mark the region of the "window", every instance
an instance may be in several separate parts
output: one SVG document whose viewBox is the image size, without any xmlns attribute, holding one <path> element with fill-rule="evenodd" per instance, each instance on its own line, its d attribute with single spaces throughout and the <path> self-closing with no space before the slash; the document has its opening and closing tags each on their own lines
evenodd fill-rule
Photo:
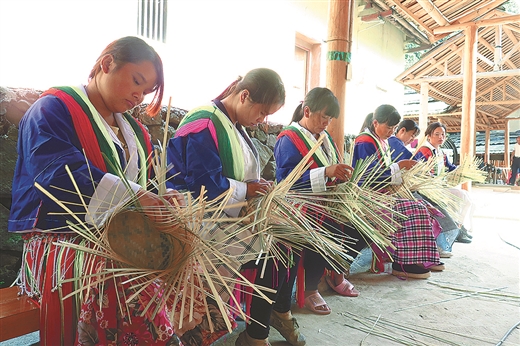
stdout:
<svg viewBox="0 0 520 346">
<path fill-rule="evenodd" d="M 298 90 L 301 95 L 305 96 L 308 90 L 307 82 L 308 78 L 308 69 L 310 57 L 310 52 L 307 50 L 298 46 L 295 46 L 294 74 L 294 83 L 293 87 Z"/>
<path fill-rule="evenodd" d="M 295 50 L 293 70 L 294 75 L 293 78 L 294 84 L 293 86 L 295 90 L 299 95 L 299 99 L 302 100 L 308 91 L 320 84 L 320 70 L 321 48 L 321 44 L 316 41 L 297 33 L 295 41 Z"/>
<path fill-rule="evenodd" d="M 137 28 L 138 34 L 144 37 L 162 42 L 166 42 L 167 14 L 167 0 L 138 0 L 138 21 Z"/>
</svg>

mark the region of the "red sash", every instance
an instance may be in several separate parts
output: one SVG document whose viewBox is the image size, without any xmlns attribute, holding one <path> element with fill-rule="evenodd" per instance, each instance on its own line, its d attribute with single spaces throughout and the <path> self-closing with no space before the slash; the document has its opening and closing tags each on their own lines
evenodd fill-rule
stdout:
<svg viewBox="0 0 520 346">
<path fill-rule="evenodd" d="M 41 97 L 48 95 L 54 95 L 64 102 L 71 116 L 76 133 L 85 152 L 87 159 L 91 161 L 96 167 L 104 172 L 107 172 L 107 167 L 103 158 L 100 147 L 89 118 L 74 98 L 70 95 L 62 90 L 52 88 L 42 94 Z"/>
<path fill-rule="evenodd" d="M 41 97 L 48 95 L 53 95 L 59 98 L 66 106 L 71 116 L 74 128 L 87 159 L 93 163 L 93 165 L 104 172 L 109 172 L 117 174 L 106 161 L 110 158 L 103 156 L 103 152 L 108 153 L 108 145 L 105 138 L 98 129 L 98 134 L 96 134 L 95 125 L 83 107 L 78 102 L 74 96 L 65 91 L 60 88 L 51 88 L 42 94 Z M 130 115 L 124 114 L 125 118 L 128 120 L 143 148 L 145 148 L 148 161 L 140 164 L 144 165 L 148 165 L 148 176 L 150 176 L 152 167 L 151 162 L 151 156 L 152 148 L 150 136 L 142 124 L 134 119 Z M 68 90 L 72 88 L 63 87 L 63 89 Z"/>
<path fill-rule="evenodd" d="M 278 135 L 278 139 L 282 137 L 283 136 L 287 136 L 296 147 L 302 156 L 303 157 L 305 157 L 309 151 L 309 149 L 303 140 L 304 139 L 301 139 L 297 133 L 291 130 L 284 130 Z M 316 160 L 314 159 L 310 167 L 311 169 L 319 167 Z"/>
</svg>

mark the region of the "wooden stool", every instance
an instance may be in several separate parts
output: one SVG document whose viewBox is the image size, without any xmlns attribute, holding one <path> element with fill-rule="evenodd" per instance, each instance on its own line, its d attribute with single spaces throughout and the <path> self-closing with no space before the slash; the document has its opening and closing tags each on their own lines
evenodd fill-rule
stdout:
<svg viewBox="0 0 520 346">
<path fill-rule="evenodd" d="M 38 305 L 25 295 L 20 296 L 18 295 L 19 291 L 18 287 L 12 287 L 0 289 L 0 342 L 36 331 L 38 331 L 40 326 L 39 319 L 40 311 Z"/>
</svg>

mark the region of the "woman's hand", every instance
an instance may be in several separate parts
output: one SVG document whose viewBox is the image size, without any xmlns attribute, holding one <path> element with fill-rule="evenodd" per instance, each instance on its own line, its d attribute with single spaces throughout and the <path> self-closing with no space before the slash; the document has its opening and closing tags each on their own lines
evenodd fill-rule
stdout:
<svg viewBox="0 0 520 346">
<path fill-rule="evenodd" d="M 399 168 L 402 169 L 410 170 L 416 163 L 417 165 L 417 161 L 413 160 L 402 160 L 398 162 Z"/>
<path fill-rule="evenodd" d="M 249 199 L 257 196 L 260 194 L 266 194 L 271 190 L 273 182 L 272 181 L 268 181 L 264 179 L 260 179 L 259 181 L 255 182 L 248 182 L 247 184 L 247 188 L 246 199 Z"/>
<path fill-rule="evenodd" d="M 165 193 L 162 197 L 167 201 L 173 206 L 182 206 L 180 207 L 186 206 L 186 202 L 183 194 L 182 194 L 176 190 L 168 188 Z"/>
<path fill-rule="evenodd" d="M 334 164 L 336 165 L 332 165 L 325 168 L 325 176 L 331 179 L 336 178 L 342 181 L 347 181 L 351 178 L 353 170 L 354 169 L 350 166 L 345 164 Z"/>
<path fill-rule="evenodd" d="M 143 211 L 148 217 L 152 222 L 160 223 L 165 222 L 169 219 L 168 215 L 170 213 L 165 203 L 165 199 L 164 199 L 152 192 L 142 189 L 137 192 L 138 201 Z"/>
</svg>

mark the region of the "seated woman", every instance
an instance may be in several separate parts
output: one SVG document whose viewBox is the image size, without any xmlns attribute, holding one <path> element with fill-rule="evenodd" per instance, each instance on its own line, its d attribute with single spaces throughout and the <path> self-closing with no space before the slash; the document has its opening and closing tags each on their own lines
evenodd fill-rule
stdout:
<svg viewBox="0 0 520 346">
<path fill-rule="evenodd" d="M 311 166 L 294 185 L 294 188 L 307 188 L 316 193 L 325 191 L 327 185 L 348 180 L 351 173 L 351 167 L 345 164 L 339 163 L 340 156 L 336 146 L 326 129 L 332 119 L 339 116 L 339 104 L 337 99 L 329 89 L 317 87 L 309 91 L 304 100 L 295 110 L 290 126 L 280 133 L 274 149 L 274 154 L 276 162 L 276 173 L 277 181 L 281 181 L 287 177 L 309 151 L 321 134 L 326 135 L 323 144 L 313 156 L 314 161 Z M 316 314 L 329 314 L 331 310 L 318 292 L 318 284 L 326 269 L 331 270 L 333 269 L 321 255 L 313 251 L 304 249 L 303 264 L 305 272 L 305 306 Z M 342 231 L 351 237 L 358 240 L 352 247 L 357 252 L 361 251 L 366 245 L 358 231 L 345 225 L 339 225 L 328 219 L 323 220 L 323 215 L 316 214 L 316 220 L 335 232 Z M 343 273 L 334 273 L 326 278 L 327 283 L 340 295 L 356 297 L 359 293 L 345 277 Z M 352 251 L 352 257 L 357 256 Z"/>
<path fill-rule="evenodd" d="M 421 200 L 427 205 L 431 215 L 435 220 L 434 225 L 436 240 L 438 245 L 438 250 L 441 258 L 450 258 L 453 254 L 448 250 L 451 250 L 451 244 L 448 244 L 447 238 L 441 235 L 441 231 L 447 232 L 455 229 L 458 227 L 450 216 L 441 208 L 435 203 L 427 199 L 419 193 L 414 192 L 414 196 L 419 200 Z M 411 158 L 413 154 L 407 147 L 421 131 L 418 126 L 413 120 L 405 119 L 399 123 L 395 135 L 390 137 L 388 141 L 390 148 L 393 162 Z"/>
<path fill-rule="evenodd" d="M 285 101 L 285 90 L 281 77 L 274 71 L 263 67 L 249 71 L 245 76 L 234 81 L 217 97 L 208 105 L 196 108 L 188 113 L 182 121 L 168 147 L 168 159 L 173 165 L 171 184 L 177 189 L 191 192 L 195 196 L 199 195 L 202 186 L 206 187 L 208 199 L 212 199 L 233 188 L 233 195 L 225 212 L 232 217 L 238 217 L 241 207 L 231 205 L 253 198 L 260 193 L 268 193 L 272 183 L 260 178 L 259 155 L 244 127 L 254 125 L 264 121 L 268 115 L 275 113 L 282 107 Z M 265 292 L 268 297 L 277 303 L 271 304 L 257 295 L 253 295 L 250 310 L 251 321 L 236 341 L 236 345 L 269 345 L 268 337 L 270 324 L 274 327 L 293 345 L 301 346 L 305 345 L 305 337 L 299 333 L 298 325 L 290 310 L 292 287 L 296 271 L 276 267 L 271 258 L 267 263 L 265 275 L 261 276 L 262 270 L 258 270 L 254 284 L 276 289 L 276 294 Z M 250 269 L 262 267 L 263 261 L 257 264 L 245 255 L 249 253 L 255 255 L 254 249 L 259 249 L 258 238 L 245 233 L 236 241 L 243 245 L 238 258 L 231 248 L 226 255 L 231 259 L 236 258 L 237 267 Z M 209 344 L 219 337 L 205 339 L 205 344 Z M 182 335 L 182 341 L 194 336 Z M 288 278 L 288 272 L 294 273 Z"/>
<path fill-rule="evenodd" d="M 428 125 L 425 134 L 427 140 L 424 145 L 420 147 L 414 157 L 415 160 L 420 160 L 425 161 L 433 157 L 436 161 L 435 170 L 432 174 L 439 175 L 446 169 L 449 173 L 458 167 L 449 160 L 447 155 L 443 152 L 442 147 L 446 139 L 446 126 L 439 122 L 435 122 Z M 464 190 L 456 188 L 450 188 L 449 191 L 457 196 L 462 200 L 459 215 L 451 215 L 454 219 L 459 220 L 461 224 L 460 231 L 457 241 L 464 243 L 470 243 L 472 237 L 468 232 L 472 227 L 473 204 L 468 192 Z"/>
<path fill-rule="evenodd" d="M 400 122 L 394 135 L 388 138 L 388 143 L 391 150 L 391 154 L 392 162 L 397 162 L 401 160 L 408 160 L 412 158 L 413 154 L 407 147 L 419 134 L 420 132 L 419 126 L 412 120 L 406 119 Z"/>
<path fill-rule="evenodd" d="M 392 274 L 411 278 L 428 278 L 431 270 L 444 270 L 444 265 L 440 262 L 432 226 L 432 222 L 427 208 L 419 202 L 402 199 L 398 199 L 395 204 L 394 209 L 408 218 L 400 223 L 400 227 L 394 235 L 392 241 L 396 248 L 393 255 Z M 371 183 L 375 188 L 380 189 L 388 184 L 397 185 L 402 183 L 400 169 L 410 169 L 416 162 L 411 160 L 402 160 L 396 163 L 392 163 L 388 139 L 394 132 L 400 120 L 400 115 L 392 105 L 381 105 L 374 111 L 372 120 L 369 125 L 355 140 L 353 156 L 353 167 L 360 160 L 364 160 L 374 156 L 378 159 L 370 164 L 368 171 L 375 173 L 377 177 Z"/>
<path fill-rule="evenodd" d="M 154 173 L 146 168 L 151 164 L 152 145 L 148 131 L 127 112 L 141 103 L 148 93 L 154 101 L 146 108 L 150 115 L 156 115 L 160 110 L 164 87 L 163 63 L 157 52 L 139 37 L 123 37 L 109 44 L 94 63 L 86 85 L 49 88 L 26 112 L 19 125 L 18 154 L 13 183 L 13 193 L 8 228 L 10 232 L 24 233 L 24 255 L 20 279 L 21 291 L 38 300 L 40 307 L 40 341 L 42 345 L 76 345 L 123 344 L 130 340 L 135 344 L 169 345 L 175 342 L 168 307 L 161 308 L 154 319 L 144 308 L 153 297 L 153 290 L 161 290 L 159 283 L 141 292 L 128 303 L 125 296 L 134 292 L 131 287 L 134 283 L 122 277 L 94 283 L 87 294 L 65 299 L 67 295 L 82 288 L 86 274 L 99 264 L 99 268 L 118 265 L 99 256 L 90 257 L 88 253 L 61 246 L 60 242 L 78 244 L 94 249 L 94 244 L 76 233 L 71 225 L 76 223 L 55 200 L 64 201 L 77 218 L 87 222 L 84 201 L 91 215 L 103 215 L 112 203 L 123 199 L 127 193 L 126 182 L 132 188 L 149 218 L 154 221 L 158 214 L 151 211 L 152 207 L 167 211 L 162 198 L 147 189 L 147 183 Z M 36 182 L 56 198 L 51 199 L 36 187 Z M 182 201 L 182 196 L 170 190 L 169 195 Z M 74 180 L 69 178 L 66 168 L 69 167 Z M 123 306 L 127 307 L 126 314 L 120 314 Z M 124 179 L 116 172 L 124 172 Z M 153 304 L 149 312 L 156 308 Z"/>
</svg>

